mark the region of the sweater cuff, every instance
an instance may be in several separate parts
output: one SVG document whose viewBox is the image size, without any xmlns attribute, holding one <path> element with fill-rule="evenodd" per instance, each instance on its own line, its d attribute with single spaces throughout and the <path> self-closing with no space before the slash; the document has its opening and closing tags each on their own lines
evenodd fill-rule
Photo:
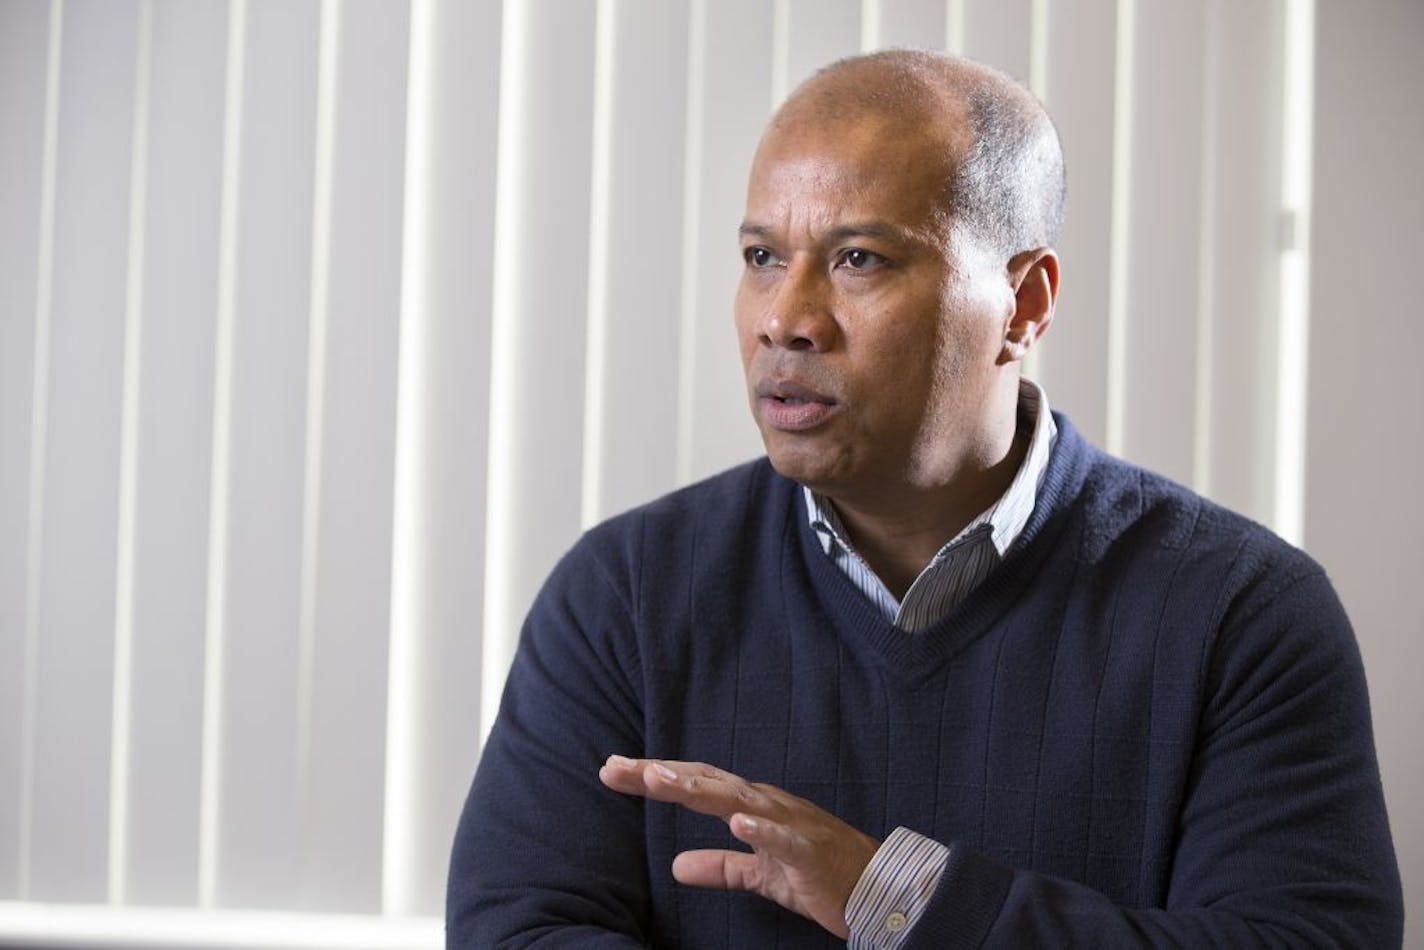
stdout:
<svg viewBox="0 0 1424 950">
<path fill-rule="evenodd" d="M 859 879 L 846 905 L 845 917 L 850 933 L 849 947 L 853 950 L 894 950 L 902 945 L 925 910 L 944 872 L 948 849 L 937 842 L 899 826 L 886 838 Z"/>
</svg>

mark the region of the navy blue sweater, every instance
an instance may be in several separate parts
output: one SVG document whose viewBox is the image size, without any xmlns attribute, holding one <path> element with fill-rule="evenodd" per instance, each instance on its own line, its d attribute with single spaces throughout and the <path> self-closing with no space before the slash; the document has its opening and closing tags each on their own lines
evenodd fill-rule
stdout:
<svg viewBox="0 0 1424 950">
<path fill-rule="evenodd" d="M 671 879 L 672 857 L 688 848 L 737 847 L 722 821 L 606 790 L 597 769 L 608 753 L 706 761 L 806 797 L 877 838 L 901 824 L 949 846 L 948 868 L 909 946 L 1398 945 L 1403 924 L 1400 886 L 1379 783 L 1362 666 L 1348 622 L 1320 566 L 1267 531 L 1160 478 L 1095 451 L 1059 416 L 1060 435 L 1031 520 L 1002 565 L 952 614 L 917 637 L 894 628 L 819 550 L 792 483 L 755 461 L 592 529 L 557 566 L 532 609 L 455 841 L 446 913 L 450 946 L 824 947 L 841 944 L 815 925 L 757 896 L 687 889 Z"/>
</svg>

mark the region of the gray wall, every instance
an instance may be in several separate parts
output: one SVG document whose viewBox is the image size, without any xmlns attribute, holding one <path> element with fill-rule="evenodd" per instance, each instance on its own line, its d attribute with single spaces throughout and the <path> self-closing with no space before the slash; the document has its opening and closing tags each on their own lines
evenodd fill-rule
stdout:
<svg viewBox="0 0 1424 950">
<path fill-rule="evenodd" d="M 1414 0 L 1321 0 L 1318 17 L 1311 347 L 1305 546 L 1327 566 L 1352 617 L 1366 662 L 1385 789 L 1406 892 L 1406 946 L 1424 947 L 1424 689 L 1424 622 L 1419 595 L 1424 586 L 1424 508 L 1420 505 L 1419 474 L 1424 461 L 1424 380 L 1417 368 L 1424 347 L 1418 269 L 1424 258 L 1424 141 L 1424 4 Z"/>
</svg>

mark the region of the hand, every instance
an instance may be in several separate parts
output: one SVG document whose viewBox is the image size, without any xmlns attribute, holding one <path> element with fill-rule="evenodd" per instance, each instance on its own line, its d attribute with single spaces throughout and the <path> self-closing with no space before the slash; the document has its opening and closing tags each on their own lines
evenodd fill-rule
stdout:
<svg viewBox="0 0 1424 950">
<path fill-rule="evenodd" d="M 678 855 L 672 864 L 673 877 L 682 884 L 709 888 L 752 891 L 810 919 L 844 940 L 850 934 L 843 914 L 851 893 L 880 843 L 809 802 L 771 785 L 750 782 L 704 763 L 630 759 L 613 754 L 599 771 L 601 782 L 616 791 L 680 805 L 694 811 L 724 819 L 735 837 L 752 847 L 753 853 L 724 850 L 691 850 Z"/>
</svg>

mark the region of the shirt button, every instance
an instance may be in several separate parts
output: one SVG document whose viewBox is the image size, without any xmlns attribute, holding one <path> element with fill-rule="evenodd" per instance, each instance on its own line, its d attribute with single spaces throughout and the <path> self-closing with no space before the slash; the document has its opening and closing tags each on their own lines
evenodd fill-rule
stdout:
<svg viewBox="0 0 1424 950">
<path fill-rule="evenodd" d="M 885 920 L 885 925 L 888 930 L 893 933 L 898 933 L 904 929 L 907 924 L 907 919 L 906 914 L 896 911 L 889 914 Z"/>
</svg>

